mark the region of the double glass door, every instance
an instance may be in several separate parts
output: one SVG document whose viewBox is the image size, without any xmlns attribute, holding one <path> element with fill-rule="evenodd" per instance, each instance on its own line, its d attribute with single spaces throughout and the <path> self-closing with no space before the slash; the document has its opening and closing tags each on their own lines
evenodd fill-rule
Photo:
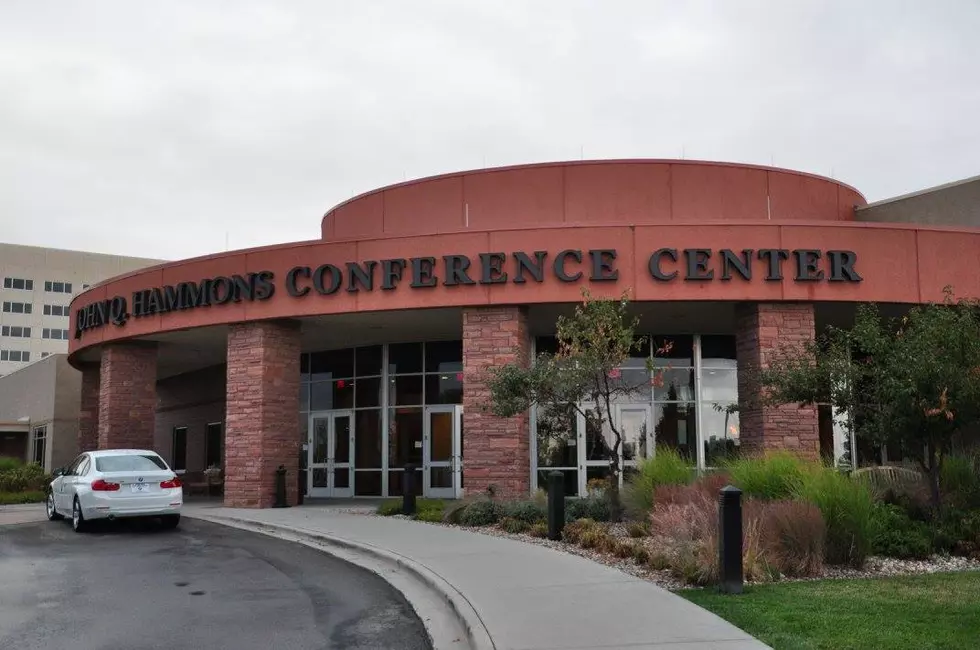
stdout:
<svg viewBox="0 0 980 650">
<path fill-rule="evenodd" d="M 353 413 L 349 411 L 331 411 L 310 414 L 308 453 L 308 496 L 313 497 L 353 497 L 353 465 L 352 461 L 355 442 L 353 420 Z"/>
</svg>

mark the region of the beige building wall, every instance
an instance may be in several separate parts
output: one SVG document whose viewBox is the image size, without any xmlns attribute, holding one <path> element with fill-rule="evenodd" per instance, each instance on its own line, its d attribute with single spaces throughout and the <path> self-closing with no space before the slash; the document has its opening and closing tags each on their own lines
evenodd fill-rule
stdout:
<svg viewBox="0 0 980 650">
<path fill-rule="evenodd" d="M 855 217 L 858 221 L 948 226 L 980 227 L 980 177 L 971 178 L 913 193 L 876 202 L 856 209 Z"/>
<path fill-rule="evenodd" d="M 118 275 L 161 263 L 161 260 L 8 244 L 0 243 L 0 343 L 0 377 L 52 354 L 66 353 L 68 348 L 66 333 L 69 327 L 68 305 L 73 297 L 89 286 Z M 24 305 L 30 305 L 30 313 L 25 313 Z M 30 336 L 24 336 L 26 328 L 30 328 Z M 25 352 L 29 360 L 23 361 Z"/>
</svg>

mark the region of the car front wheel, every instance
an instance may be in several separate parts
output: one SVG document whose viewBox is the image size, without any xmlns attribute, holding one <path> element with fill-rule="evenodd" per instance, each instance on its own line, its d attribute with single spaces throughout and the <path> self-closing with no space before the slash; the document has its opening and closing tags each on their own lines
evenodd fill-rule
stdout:
<svg viewBox="0 0 980 650">
<path fill-rule="evenodd" d="M 85 520 L 77 496 L 73 502 L 72 517 L 72 528 L 77 533 L 84 532 L 87 526 L 87 522 Z"/>
<path fill-rule="evenodd" d="M 49 521 L 57 521 L 63 519 L 63 516 L 57 512 L 54 500 L 53 492 L 49 492 L 46 499 L 46 514 Z"/>
</svg>

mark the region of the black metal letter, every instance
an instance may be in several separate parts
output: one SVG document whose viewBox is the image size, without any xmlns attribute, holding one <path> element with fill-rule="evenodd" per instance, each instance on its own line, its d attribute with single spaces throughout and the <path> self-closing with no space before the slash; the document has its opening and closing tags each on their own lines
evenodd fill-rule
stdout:
<svg viewBox="0 0 980 650">
<path fill-rule="evenodd" d="M 491 284 L 506 283 L 508 276 L 503 270 L 503 265 L 506 259 L 506 253 L 497 252 L 497 253 L 480 253 L 481 267 L 481 284 Z"/>
<path fill-rule="evenodd" d="M 534 253 L 535 259 L 533 262 L 526 253 L 520 252 L 513 253 L 517 263 L 517 270 L 514 277 L 513 283 L 522 284 L 526 282 L 524 275 L 525 270 L 529 273 L 534 281 L 539 283 L 543 282 L 544 261 L 547 255 L 546 251 L 537 251 Z"/>
<path fill-rule="evenodd" d="M 852 251 L 840 250 L 831 250 L 826 253 L 830 259 L 831 265 L 831 270 L 830 281 L 841 281 L 860 282 L 864 279 L 854 270 L 853 266 L 856 261 L 856 253 Z"/>
<path fill-rule="evenodd" d="M 670 248 L 661 248 L 654 252 L 650 257 L 648 265 L 652 277 L 661 281 L 669 281 L 673 279 L 677 276 L 678 272 L 675 270 L 668 273 L 664 273 L 661 267 L 661 261 L 664 256 L 670 257 L 675 263 L 678 259 L 678 254 L 676 249 Z"/>
<path fill-rule="evenodd" d="M 397 283 L 401 280 L 406 264 L 406 259 L 397 258 L 382 260 L 382 279 L 381 290 L 392 290 L 396 288 Z"/>
<path fill-rule="evenodd" d="M 685 280 L 689 281 L 694 280 L 700 281 L 713 279 L 714 275 L 713 270 L 708 270 L 707 265 L 709 259 L 711 255 L 710 249 L 694 248 L 684 250 L 686 261 L 686 271 Z"/>
<path fill-rule="evenodd" d="M 321 295 L 330 295 L 336 292 L 340 288 L 342 281 L 342 273 L 339 268 L 331 264 L 324 264 L 316 268 L 313 274 L 313 282 L 315 291 Z M 329 283 L 324 282 L 326 273 L 330 275 Z"/>
<path fill-rule="evenodd" d="M 412 281 L 410 285 L 413 288 L 436 287 L 438 278 L 434 276 L 433 269 L 434 271 L 435 259 L 432 257 L 417 257 L 411 258 L 412 268 Z"/>
<path fill-rule="evenodd" d="M 732 280 L 731 268 L 734 267 L 737 272 L 746 280 L 751 280 L 751 258 L 753 251 L 752 249 L 743 249 L 741 258 L 736 255 L 731 249 L 721 249 L 722 261 L 722 269 L 721 280 Z"/>
<path fill-rule="evenodd" d="M 617 255 L 616 250 L 612 249 L 595 249 L 589 251 L 591 259 L 591 273 L 590 280 L 595 281 L 614 281 L 618 279 L 618 270 L 613 268 L 613 263 Z"/>
<path fill-rule="evenodd" d="M 581 271 L 576 271 L 574 275 L 568 275 L 565 270 L 565 266 L 567 258 L 571 257 L 578 263 L 582 263 L 582 254 L 580 250 L 564 250 L 557 255 L 553 264 L 553 270 L 558 279 L 563 282 L 574 282 L 581 278 L 583 274 Z"/>
<path fill-rule="evenodd" d="M 297 266 L 289 270 L 286 276 L 286 289 L 288 294 L 293 297 L 302 297 L 309 293 L 310 287 L 306 286 L 301 288 L 298 285 L 298 278 L 301 276 L 307 278 L 311 278 L 311 269 L 307 266 Z"/>
<path fill-rule="evenodd" d="M 784 249 L 760 249 L 758 252 L 758 259 L 768 261 L 768 269 L 766 277 L 766 281 L 781 281 L 783 278 L 781 266 L 783 260 L 789 259 L 789 251 Z"/>
<path fill-rule="evenodd" d="M 792 251 L 797 260 L 797 271 L 795 280 L 800 281 L 817 281 L 824 278 L 824 271 L 818 268 L 818 262 L 821 256 L 820 250 L 802 249 Z"/>
<path fill-rule="evenodd" d="M 460 284 L 468 285 L 475 284 L 475 281 L 470 278 L 467 271 L 471 264 L 470 259 L 464 255 L 445 255 L 443 258 L 446 271 L 446 276 L 443 282 L 444 286 L 456 286 Z"/>
</svg>

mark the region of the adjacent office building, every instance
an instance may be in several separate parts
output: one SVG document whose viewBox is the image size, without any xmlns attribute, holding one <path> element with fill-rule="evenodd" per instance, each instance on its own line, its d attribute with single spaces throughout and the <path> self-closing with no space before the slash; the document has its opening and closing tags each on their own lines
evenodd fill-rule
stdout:
<svg viewBox="0 0 980 650">
<path fill-rule="evenodd" d="M 108 278 L 158 263 L 159 260 L 0 243 L 0 400 L 0 455 L 18 457 L 39 462 L 48 468 L 55 466 L 67 455 L 69 461 L 76 447 L 80 374 L 66 363 L 70 335 L 68 306 L 73 297 Z M 59 443 L 53 443 L 56 430 Z"/>
</svg>

